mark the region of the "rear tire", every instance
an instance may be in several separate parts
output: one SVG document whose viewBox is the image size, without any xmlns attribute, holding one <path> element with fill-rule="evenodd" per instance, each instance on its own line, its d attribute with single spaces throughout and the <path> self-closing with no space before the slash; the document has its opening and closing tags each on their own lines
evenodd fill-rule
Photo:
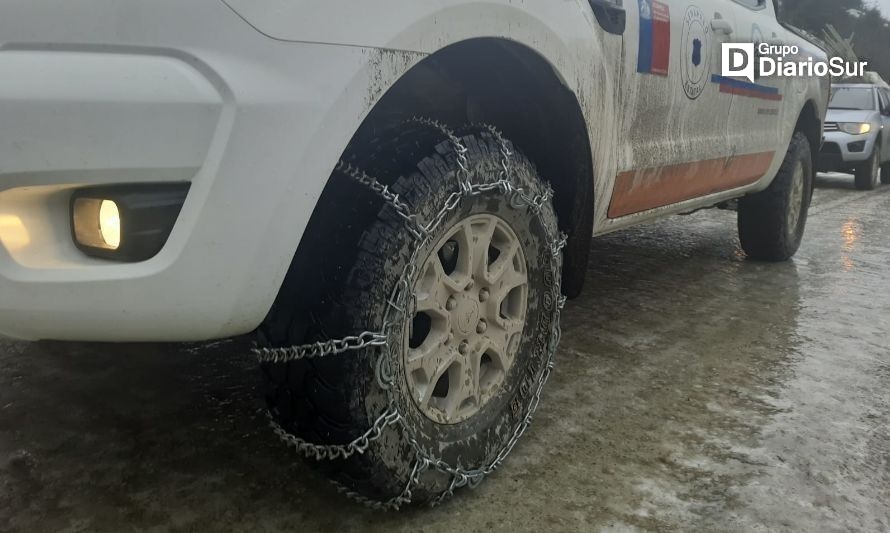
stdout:
<svg viewBox="0 0 890 533">
<path fill-rule="evenodd" d="M 813 191 L 814 176 L 810 145 L 805 135 L 797 131 L 793 137 L 784 160 L 776 177 L 770 187 L 763 191 L 743 198 L 739 201 L 738 228 L 742 248 L 751 259 L 774 262 L 785 261 L 793 257 L 799 248 L 805 229 L 808 211 Z"/>
<path fill-rule="evenodd" d="M 320 464 L 349 494 L 364 502 L 387 502 L 400 495 L 412 477 L 417 445 L 452 466 L 468 470 L 485 468 L 498 458 L 525 422 L 526 407 L 535 405 L 539 382 L 546 378 L 558 314 L 560 261 L 553 258 L 553 244 L 558 241 L 556 216 L 548 199 L 536 214 L 499 188 L 462 199 L 446 216 L 419 256 L 424 259 L 413 278 L 418 284 L 427 282 L 425 265 L 443 251 L 434 249 L 457 226 L 486 217 L 500 221 L 492 231 L 490 248 L 495 246 L 495 234 L 519 239 L 528 286 L 520 305 L 524 322 L 517 333 L 507 337 L 515 354 L 494 389 L 476 397 L 479 408 L 443 423 L 415 398 L 414 373 L 407 370 L 418 322 L 407 319 L 388 331 L 393 381 L 388 391 L 382 388 L 374 372 L 386 351 L 369 347 L 335 356 L 262 364 L 267 403 L 274 419 L 286 432 L 319 445 L 347 444 L 366 432 L 384 411 L 394 404 L 402 419 L 385 429 L 381 439 L 373 440 L 366 452 Z M 330 296 L 312 311 L 317 320 L 309 336 L 261 337 L 262 345 L 295 345 L 381 330 L 386 318 L 391 295 L 411 261 L 416 243 L 396 210 L 373 194 L 351 198 L 354 203 L 374 205 L 368 220 L 354 220 L 340 231 L 351 235 L 329 236 L 331 242 L 354 243 L 354 254 L 344 255 L 336 268 L 345 273 L 342 284 L 329 288 Z M 450 195 L 458 189 L 458 167 L 453 140 L 411 126 L 350 160 L 351 164 L 380 180 L 425 224 L 441 212 Z M 459 140 L 465 148 L 472 184 L 498 182 L 502 168 L 502 144 L 484 128 L 472 128 Z M 466 337 L 486 331 L 479 321 L 490 293 L 491 303 L 504 317 L 503 302 L 513 297 L 513 290 L 497 305 L 495 285 L 482 297 L 484 281 L 477 276 L 457 295 L 461 303 L 452 306 L 474 324 L 469 328 L 458 319 L 448 318 L 447 325 L 460 323 Z M 417 478 L 411 492 L 412 503 L 434 502 L 455 487 L 454 477 L 432 468 Z M 529 160 L 515 152 L 510 163 L 510 183 L 534 197 L 549 192 Z M 270 316 L 259 331 L 294 331 L 274 324 L 288 315 L 285 309 Z M 458 387 L 466 375 L 464 366 L 458 366 L 454 378 L 445 379 L 445 387 Z M 487 353 L 478 352 L 480 369 L 473 369 L 473 348 L 466 364 L 478 379 Z M 442 341 L 446 353 L 465 348 L 460 336 L 454 342 Z M 472 252 L 493 267 L 501 252 L 489 252 L 489 256 Z M 457 244 L 449 251 L 457 262 L 464 250 Z M 441 378 L 421 378 L 430 381 L 439 392 Z M 494 318 L 488 320 L 489 335 L 495 335 Z M 332 179 L 349 179 L 336 173 Z"/>
<path fill-rule="evenodd" d="M 864 162 L 856 167 L 855 172 L 855 185 L 858 190 L 873 190 L 879 185 L 879 173 L 881 169 L 880 162 L 881 145 L 879 140 L 875 145 L 871 156 Z"/>
<path fill-rule="evenodd" d="M 880 175 L 880 179 L 881 183 L 886 185 L 890 184 L 890 162 L 886 162 L 881 166 Z"/>
</svg>

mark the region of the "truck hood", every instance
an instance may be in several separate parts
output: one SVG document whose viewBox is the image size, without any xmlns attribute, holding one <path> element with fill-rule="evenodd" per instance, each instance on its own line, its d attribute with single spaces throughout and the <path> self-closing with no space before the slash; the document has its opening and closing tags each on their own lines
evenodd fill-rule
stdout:
<svg viewBox="0 0 890 533">
<path fill-rule="evenodd" d="M 829 109 L 827 113 L 826 120 L 828 122 L 858 122 L 862 123 L 871 122 L 876 122 L 875 117 L 877 111 L 855 110 L 833 109 Z"/>
</svg>

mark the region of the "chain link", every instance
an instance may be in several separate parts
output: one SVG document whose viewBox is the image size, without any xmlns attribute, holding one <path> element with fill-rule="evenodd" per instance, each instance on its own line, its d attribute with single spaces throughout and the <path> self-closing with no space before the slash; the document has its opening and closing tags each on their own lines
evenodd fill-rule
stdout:
<svg viewBox="0 0 890 533">
<path fill-rule="evenodd" d="M 459 186 L 462 193 L 466 194 L 470 192 L 471 188 L 468 155 L 468 150 L 452 130 L 448 128 L 442 123 L 429 118 L 414 116 L 406 122 L 410 123 L 414 123 L 426 126 L 434 129 L 445 135 L 449 139 L 456 157 L 456 162 L 460 169 L 459 176 Z"/>
<path fill-rule="evenodd" d="M 407 204 L 401 201 L 398 195 L 391 192 L 386 185 L 382 184 L 380 181 L 348 163 L 341 161 L 337 164 L 336 169 L 351 178 L 358 183 L 366 186 L 383 198 L 396 212 L 401 218 L 405 220 L 409 231 L 416 238 L 420 236 L 419 231 L 420 228 L 415 215 L 411 211 Z"/>
<path fill-rule="evenodd" d="M 387 510 L 398 511 L 403 505 L 410 504 L 413 500 L 413 488 L 420 484 L 420 476 L 429 469 L 429 462 L 415 457 L 408 480 L 400 494 L 386 501 L 382 501 L 374 500 L 352 490 L 335 481 L 331 481 L 340 493 L 353 500 L 372 509 L 379 510 Z"/>
<path fill-rule="evenodd" d="M 350 336 L 340 339 L 335 339 L 308 344 L 288 347 L 256 347 L 252 350 L 260 363 L 284 363 L 301 359 L 308 359 L 341 354 L 348 351 L 362 350 L 369 347 L 384 346 L 388 342 L 385 333 L 364 332 L 357 336 Z"/>
<path fill-rule="evenodd" d="M 510 164 L 512 160 L 513 152 L 510 150 L 509 145 L 502 133 L 495 127 L 492 125 L 483 123 L 478 125 L 480 127 L 488 131 L 498 142 L 500 146 L 502 158 L 502 173 L 501 175 L 502 179 L 506 179 L 510 173 Z"/>
<path fill-rule="evenodd" d="M 310 443 L 288 432 L 269 415 L 270 426 L 280 439 L 308 458 L 319 460 L 344 459 L 367 451 L 371 443 L 381 437 L 386 427 L 399 425 L 415 456 L 406 484 L 400 494 L 386 501 L 373 500 L 335 483 L 341 493 L 374 509 L 396 510 L 412 501 L 414 488 L 420 484 L 420 477 L 431 468 L 450 477 L 447 488 L 431 500 L 431 505 L 437 505 L 448 499 L 461 487 L 475 488 L 488 475 L 498 469 L 530 426 L 544 387 L 554 367 L 554 355 L 561 336 L 559 321 L 564 302 L 558 275 L 543 298 L 553 308 L 551 335 L 546 347 L 545 363 L 533 386 L 533 393 L 526 405 L 521 420 L 504 446 L 490 463 L 479 468 L 467 469 L 453 466 L 427 453 L 417 441 L 396 406 L 390 346 L 387 335 L 398 331 L 399 320 L 409 315 L 413 301 L 410 281 L 416 276 L 418 259 L 450 212 L 454 211 L 464 198 L 497 191 L 509 198 L 509 205 L 516 209 L 526 208 L 535 215 L 547 234 L 555 237 L 551 244 L 551 267 L 555 273 L 561 270 L 561 251 L 566 245 L 566 236 L 559 233 L 542 213 L 543 208 L 553 197 L 553 190 L 545 183 L 541 194 L 532 194 L 510 182 L 513 153 L 503 135 L 493 126 L 480 124 L 499 144 L 502 158 L 499 179 L 491 183 L 472 184 L 468 158 L 468 150 L 452 130 L 432 119 L 415 117 L 408 121 L 436 129 L 450 140 L 458 169 L 458 190 L 450 194 L 438 212 L 424 226 L 401 199 L 378 180 L 342 160 L 335 168 L 378 194 L 405 222 L 416 242 L 406 267 L 391 293 L 383 320 L 382 332 L 364 332 L 359 335 L 299 346 L 280 348 L 255 348 L 254 352 L 261 363 L 280 363 L 302 359 L 337 355 L 345 352 L 375 347 L 382 348 L 375 369 L 376 381 L 389 396 L 389 405 L 365 433 L 348 444 L 340 445 L 321 445 Z"/>
<path fill-rule="evenodd" d="M 289 446 L 293 447 L 297 452 L 310 459 L 321 460 L 327 460 L 346 459 L 356 454 L 364 454 L 372 442 L 380 438 L 384 428 L 394 425 L 401 421 L 401 415 L 394 406 L 390 406 L 383 414 L 379 416 L 367 431 L 357 438 L 347 444 L 341 445 L 320 445 L 311 443 L 292 434 L 283 428 L 274 418 L 271 412 L 267 412 L 269 424 L 275 434 Z"/>
</svg>

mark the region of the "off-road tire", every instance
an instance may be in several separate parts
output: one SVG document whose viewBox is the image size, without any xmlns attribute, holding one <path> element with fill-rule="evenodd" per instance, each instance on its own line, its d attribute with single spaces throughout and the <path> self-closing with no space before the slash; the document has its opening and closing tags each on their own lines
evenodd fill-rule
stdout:
<svg viewBox="0 0 890 533">
<path fill-rule="evenodd" d="M 775 262 L 785 261 L 793 257 L 799 248 L 805 229 L 808 211 L 813 192 L 814 176 L 810 145 L 804 133 L 797 132 L 793 137 L 780 169 L 772 184 L 766 190 L 740 199 L 738 211 L 738 227 L 741 245 L 748 257 L 755 260 Z M 799 201 L 799 215 L 792 227 L 789 223 L 789 210 L 796 208 L 793 204 L 795 172 L 798 168 L 802 169 L 803 189 Z"/>
<path fill-rule="evenodd" d="M 854 181 L 856 188 L 860 190 L 874 190 L 879 184 L 880 158 L 881 148 L 880 140 L 875 145 L 871 156 L 865 162 L 855 167 Z"/>
<path fill-rule="evenodd" d="M 393 396 L 403 421 L 387 428 L 365 453 L 345 459 L 318 463 L 335 481 L 363 498 L 383 502 L 400 494 L 408 481 L 415 455 L 408 438 L 416 438 L 421 447 L 450 464 L 467 469 L 482 467 L 494 460 L 521 422 L 548 359 L 556 308 L 552 293 L 561 273 L 553 267 L 552 250 L 557 222 L 550 200 L 544 204 L 539 215 L 513 205 L 500 190 L 464 199 L 437 230 L 441 235 L 455 221 L 477 213 L 492 213 L 507 221 L 521 241 L 526 258 L 529 280 L 526 321 L 516 357 L 501 392 L 470 419 L 453 425 L 440 425 L 425 416 L 412 400 L 400 361 L 401 344 L 392 342 L 395 358 Z M 345 273 L 337 286 L 326 288 L 326 294 L 314 308 L 315 325 L 303 336 L 300 329 L 282 325 L 293 318 L 282 301 L 260 329 L 260 344 L 287 346 L 381 330 L 389 296 L 406 267 L 414 242 L 403 220 L 393 208 L 368 191 L 346 187 L 352 203 L 367 207 L 348 214 L 355 219 L 338 227 L 324 239 L 351 248 L 354 252 L 336 255 L 340 264 L 327 266 Z M 289 433 L 318 444 L 344 444 L 363 434 L 387 407 L 388 397 L 375 378 L 375 365 L 381 350 L 370 348 L 329 357 L 262 365 L 267 405 L 275 420 Z M 351 164 L 386 184 L 424 223 L 441 209 L 447 197 L 458 188 L 458 170 L 452 141 L 426 126 L 412 125 L 370 147 L 361 154 L 348 156 Z M 472 183 L 496 181 L 502 168 L 501 143 L 483 128 L 468 127 L 457 133 L 465 147 Z M 514 147 L 511 165 L 511 182 L 533 195 L 542 194 L 546 188 L 533 165 Z M 412 491 L 412 503 L 430 502 L 448 488 L 451 479 L 431 468 Z M 333 180 L 350 180 L 336 171 Z"/>
</svg>

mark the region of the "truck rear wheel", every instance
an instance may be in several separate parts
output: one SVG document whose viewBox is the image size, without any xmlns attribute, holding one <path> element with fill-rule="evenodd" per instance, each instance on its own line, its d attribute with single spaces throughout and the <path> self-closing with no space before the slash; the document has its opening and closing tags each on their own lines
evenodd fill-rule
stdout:
<svg viewBox="0 0 890 533">
<path fill-rule="evenodd" d="M 879 174 L 881 169 L 880 160 L 881 146 L 879 140 L 875 145 L 872 155 L 864 162 L 855 168 L 855 175 L 854 179 L 856 188 L 860 190 L 873 190 L 878 186 L 879 180 Z"/>
<path fill-rule="evenodd" d="M 473 127 L 460 137 L 431 121 L 419 121 L 419 127 L 441 131 L 418 133 L 416 124 L 337 169 L 340 176 L 366 185 L 378 208 L 367 225 L 357 222 L 357 251 L 340 266 L 347 274 L 326 305 L 316 311 L 319 326 L 310 338 L 288 338 L 283 347 L 267 346 L 259 349 L 272 425 L 281 438 L 311 459 L 326 459 L 325 469 L 349 496 L 376 507 L 397 508 L 408 503 L 438 503 L 462 486 L 474 486 L 502 463 L 528 425 L 550 371 L 558 334 L 562 240 L 559 235 L 549 187 L 540 179 L 533 165 L 492 129 Z"/>
<path fill-rule="evenodd" d="M 743 198 L 739 201 L 738 224 L 741 246 L 749 257 L 756 260 L 779 262 L 790 259 L 798 250 L 804 233 L 814 182 L 814 175 L 809 142 L 804 134 L 797 132 L 792 139 L 788 151 L 777 175 L 770 187 L 763 191 Z"/>
</svg>

